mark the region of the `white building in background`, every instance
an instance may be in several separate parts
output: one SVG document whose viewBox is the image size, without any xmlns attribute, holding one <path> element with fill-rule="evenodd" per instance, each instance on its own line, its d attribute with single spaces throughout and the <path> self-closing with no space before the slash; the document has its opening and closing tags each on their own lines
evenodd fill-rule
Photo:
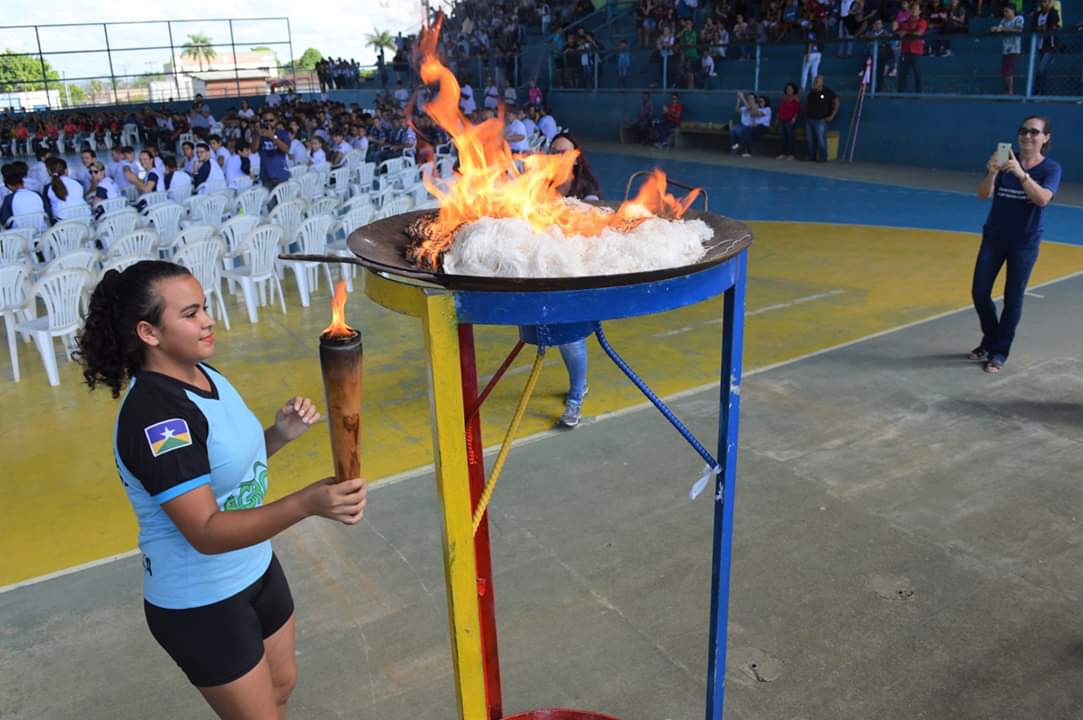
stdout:
<svg viewBox="0 0 1083 720">
<path fill-rule="evenodd" d="M 171 76 L 165 79 L 151 81 L 149 85 L 149 96 L 151 102 L 166 102 L 171 99 L 178 100 L 194 98 L 196 94 L 207 95 L 207 85 L 202 79 L 187 74 L 178 74 L 175 79 Z"/>
<path fill-rule="evenodd" d="M 0 93 L 0 109 L 30 111 L 51 108 L 60 108 L 62 103 L 60 90 L 51 88 L 47 91 L 42 90 L 4 93 Z"/>
</svg>

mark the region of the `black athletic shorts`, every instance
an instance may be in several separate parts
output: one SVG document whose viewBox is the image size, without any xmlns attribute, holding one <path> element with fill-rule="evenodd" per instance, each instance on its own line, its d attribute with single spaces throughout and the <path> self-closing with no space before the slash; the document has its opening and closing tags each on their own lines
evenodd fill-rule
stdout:
<svg viewBox="0 0 1083 720">
<path fill-rule="evenodd" d="M 263 576 L 242 591 L 224 600 L 208 605 L 183 609 L 166 609 L 144 602 L 146 620 L 153 636 L 197 687 L 214 687 L 239 679 L 258 664 L 264 653 L 263 640 L 277 631 L 288 621 L 294 610 L 294 604 L 287 580 L 277 558 L 273 554 L 270 564 Z"/>
</svg>

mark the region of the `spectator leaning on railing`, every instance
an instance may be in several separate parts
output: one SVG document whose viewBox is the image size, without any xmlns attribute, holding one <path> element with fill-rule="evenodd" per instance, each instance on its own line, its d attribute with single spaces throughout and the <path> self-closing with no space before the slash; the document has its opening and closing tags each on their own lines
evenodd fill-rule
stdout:
<svg viewBox="0 0 1083 720">
<path fill-rule="evenodd" d="M 906 92 L 908 76 L 913 73 L 915 85 L 915 91 L 920 94 L 922 90 L 922 78 L 920 68 L 920 60 L 925 51 L 925 45 L 924 36 L 928 26 L 927 22 L 922 16 L 923 11 L 920 2 L 912 3 L 909 19 L 899 25 L 899 34 L 902 40 L 902 55 L 898 75 L 898 92 Z"/>
<path fill-rule="evenodd" d="M 1059 49 L 1056 36 L 1052 34 L 1060 28 L 1060 17 L 1058 11 L 1054 8 L 1052 0 L 1041 0 L 1039 8 L 1034 14 L 1033 29 L 1041 34 L 1038 47 L 1039 59 L 1034 84 L 1034 93 L 1038 95 L 1050 94 L 1047 81 L 1049 68 L 1053 62 Z"/>
<path fill-rule="evenodd" d="M 1006 95 L 1014 95 L 1014 72 L 1017 59 L 1021 53 L 1021 34 L 1024 29 L 1024 20 L 1022 16 L 1016 15 L 1015 8 L 1007 3 L 1003 8 L 1003 18 L 998 26 L 992 28 L 991 31 L 995 33 L 1006 33 L 1010 35 L 1002 41 L 1003 56 L 1001 69 L 1004 85 L 1004 91 Z"/>
</svg>

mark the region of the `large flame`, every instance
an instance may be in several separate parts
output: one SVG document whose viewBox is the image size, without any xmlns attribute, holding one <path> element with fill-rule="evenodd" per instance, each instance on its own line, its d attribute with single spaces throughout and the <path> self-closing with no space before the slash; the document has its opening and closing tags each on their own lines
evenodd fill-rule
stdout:
<svg viewBox="0 0 1083 720">
<path fill-rule="evenodd" d="M 607 227 L 626 226 L 652 216 L 680 218 L 698 195 L 697 189 L 681 200 L 666 192 L 666 175 L 656 168 L 634 198 L 622 204 L 615 213 L 577 208 L 565 203 L 560 188 L 572 179 L 578 151 L 549 155 L 514 156 L 505 139 L 503 115 L 475 125 L 462 114 L 459 104 L 461 88 L 455 76 L 437 57 L 437 45 L 443 18 L 442 14 L 434 27 L 423 31 L 420 42 L 420 75 L 426 85 L 439 84 L 439 93 L 426 105 L 425 112 L 449 134 L 458 152 L 459 170 L 449 188 L 441 188 L 426 177 L 425 186 L 439 201 L 441 211 L 418 255 L 436 268 L 438 258 L 452 242 L 452 234 L 459 226 L 483 218 L 523 218 L 539 231 L 556 225 L 567 235 L 595 236 Z M 517 158 L 522 164 L 522 170 L 516 164 Z"/>
<path fill-rule="evenodd" d="M 345 323 L 345 307 L 348 297 L 345 281 L 340 280 L 337 284 L 331 305 L 332 311 L 332 322 L 323 332 L 320 336 L 330 339 L 347 338 L 356 335 L 357 331 Z"/>
</svg>

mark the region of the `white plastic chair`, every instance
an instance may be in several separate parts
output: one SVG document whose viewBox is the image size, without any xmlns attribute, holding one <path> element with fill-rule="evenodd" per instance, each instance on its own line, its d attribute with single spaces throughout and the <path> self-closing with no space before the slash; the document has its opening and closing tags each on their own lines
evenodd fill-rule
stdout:
<svg viewBox="0 0 1083 720">
<path fill-rule="evenodd" d="M 288 168 L 291 178 L 295 180 L 301 178 L 309 172 L 309 166 L 304 164 L 297 164 L 291 166 Z"/>
<path fill-rule="evenodd" d="M 351 189 L 354 194 L 367 193 L 371 192 L 373 188 L 375 178 L 376 166 L 374 163 L 361 163 L 357 169 L 357 179 L 351 185 Z"/>
<path fill-rule="evenodd" d="M 75 346 L 75 334 L 82 324 L 79 311 L 84 289 L 89 279 L 88 273 L 83 270 L 61 270 L 43 275 L 32 288 L 31 297 L 40 297 L 45 305 L 46 316 L 23 322 L 17 326 L 17 331 L 31 334 L 41 356 L 51 386 L 60 385 L 53 338 L 61 336 L 68 361 Z"/>
<path fill-rule="evenodd" d="M 124 209 L 128 207 L 127 199 L 123 197 L 117 197 L 101 200 L 96 207 L 102 208 L 102 212 L 107 215 Z"/>
<path fill-rule="evenodd" d="M 190 184 L 178 185 L 173 185 L 167 192 L 167 199 L 177 203 L 181 203 L 192 195 L 192 185 Z"/>
<path fill-rule="evenodd" d="M 56 257 L 45 266 L 43 276 L 63 270 L 77 269 L 86 271 L 92 275 L 96 275 L 100 256 L 96 250 L 78 249 Z"/>
<path fill-rule="evenodd" d="M 271 212 L 267 220 L 268 224 L 282 226 L 283 233 L 284 248 L 294 240 L 298 228 L 304 218 L 304 212 L 305 206 L 303 202 L 295 200 L 276 206 Z"/>
<path fill-rule="evenodd" d="M 261 220 L 258 215 L 245 214 L 234 217 L 222 224 L 218 231 L 218 235 L 226 244 L 226 253 L 232 253 L 237 251 L 250 233 L 260 224 Z"/>
<path fill-rule="evenodd" d="M 351 173 L 349 166 L 345 166 L 332 170 L 329 174 L 325 184 L 325 194 L 334 194 L 341 198 L 349 195 L 349 180 Z"/>
<path fill-rule="evenodd" d="M 140 228 L 132 231 L 118 238 L 110 244 L 105 256 L 110 260 L 127 256 L 137 256 L 146 259 L 158 259 L 155 249 L 159 241 L 158 232 L 152 228 Z"/>
<path fill-rule="evenodd" d="M 49 223 L 47 215 L 43 212 L 35 212 L 33 213 L 26 213 L 12 216 L 8 222 L 8 228 L 21 228 L 32 229 L 36 231 L 41 232 L 49 227 Z"/>
<path fill-rule="evenodd" d="M 178 249 L 190 244 L 196 243 L 211 239 L 215 233 L 215 227 L 205 224 L 195 224 L 186 226 L 177 236 L 175 246 Z"/>
<path fill-rule="evenodd" d="M 238 194 L 235 203 L 235 207 L 237 214 L 244 214 L 259 217 L 266 202 L 269 196 L 269 192 L 261 186 L 253 186 Z"/>
<path fill-rule="evenodd" d="M 353 231 L 370 223 L 373 219 L 374 209 L 369 203 L 354 208 L 342 217 L 333 232 L 333 236 L 326 246 L 326 253 L 341 257 L 353 257 L 354 253 L 349 248 L 347 243 L 349 236 Z M 351 263 L 339 263 L 341 277 L 346 282 L 348 291 L 353 292 L 353 278 L 355 271 L 355 266 Z M 341 238 L 337 235 L 341 230 Z"/>
<path fill-rule="evenodd" d="M 331 215 L 324 215 L 309 218 L 301 223 L 296 232 L 296 240 L 300 253 L 322 255 L 325 251 L 329 229 L 335 221 Z M 321 264 L 325 273 L 329 288 L 334 287 L 329 267 L 324 263 L 289 260 L 281 260 L 280 262 L 294 273 L 303 307 L 309 307 L 311 294 L 318 286 L 318 273 Z"/>
<path fill-rule="evenodd" d="M 308 205 L 305 210 L 306 217 L 315 217 L 321 215 L 336 215 L 338 210 L 342 202 L 340 197 L 334 196 L 330 196 L 318 199 Z"/>
<path fill-rule="evenodd" d="M 139 190 L 133 185 L 125 185 L 120 191 L 125 200 L 129 203 L 132 203 L 136 202 L 139 196 Z"/>
<path fill-rule="evenodd" d="M 324 183 L 324 177 L 321 172 L 311 171 L 300 178 L 301 193 L 300 194 L 301 198 L 307 201 L 312 201 L 322 196 Z"/>
<path fill-rule="evenodd" d="M 205 239 L 182 246 L 174 258 L 177 263 L 188 268 L 203 288 L 208 309 L 216 303 L 226 329 L 231 329 L 221 287 L 223 248 L 218 240 Z"/>
<path fill-rule="evenodd" d="M 356 209 L 362 207 L 374 208 L 372 197 L 368 194 L 359 194 L 350 198 L 340 206 L 339 213 L 342 217 Z"/>
<path fill-rule="evenodd" d="M 227 201 L 224 195 L 214 193 L 194 196 L 185 201 L 184 205 L 187 209 L 187 213 L 190 220 L 195 223 L 216 227 L 221 224 Z"/>
<path fill-rule="evenodd" d="M 412 206 L 412 200 L 411 196 L 405 195 L 399 195 L 383 205 L 374 215 L 374 220 L 383 219 L 407 212 Z"/>
<path fill-rule="evenodd" d="M 2 231 L 0 234 L 0 265 L 8 265 L 20 263 L 25 260 L 28 250 L 29 244 L 24 234 L 18 231 Z"/>
<path fill-rule="evenodd" d="M 120 272 L 139 262 L 147 260 L 156 260 L 155 256 L 135 255 L 124 255 L 110 258 L 103 262 L 98 277 L 99 282 L 109 270 L 116 270 Z"/>
<path fill-rule="evenodd" d="M 97 236 L 103 247 L 108 250 L 114 240 L 134 231 L 140 223 L 140 217 L 133 209 L 128 208 L 108 214 L 99 219 L 97 223 Z"/>
<path fill-rule="evenodd" d="M 282 227 L 275 225 L 262 225 L 252 231 L 245 242 L 243 266 L 225 269 L 223 276 L 240 284 L 250 321 L 254 324 L 258 322 L 257 284 L 269 283 L 272 302 L 276 289 L 283 313 L 287 313 L 282 286 L 275 269 L 276 260 L 282 241 Z"/>
<path fill-rule="evenodd" d="M 92 210 L 89 204 L 83 203 L 70 205 L 66 207 L 56 215 L 56 219 L 60 221 L 77 220 L 89 222 L 92 217 Z"/>
<path fill-rule="evenodd" d="M 268 203 L 272 205 L 277 205 L 293 201 L 299 198 L 301 194 L 301 184 L 293 179 L 279 184 L 270 193 Z"/>
<path fill-rule="evenodd" d="M 84 242 L 90 237 L 90 231 L 88 226 L 78 221 L 66 221 L 57 224 L 43 233 L 41 240 L 41 244 L 47 251 L 45 256 L 47 260 L 51 260 L 84 247 Z"/>
<path fill-rule="evenodd" d="M 180 222 L 185 210 L 179 203 L 166 203 L 150 209 L 147 214 L 147 218 L 157 231 L 159 235 L 159 242 L 158 249 L 160 256 L 169 257 L 176 246 L 177 236 L 181 230 Z"/>
<path fill-rule="evenodd" d="M 144 193 L 139 196 L 139 200 L 145 203 L 144 212 L 148 209 L 153 207 L 170 201 L 166 191 L 157 191 Z"/>
<path fill-rule="evenodd" d="M 29 266 L 24 264 L 0 265 L 0 315 L 3 319 L 5 326 L 14 382 L 20 382 L 20 372 L 16 336 L 16 330 L 19 323 L 30 321 L 33 317 L 27 303 L 29 296 L 31 271 Z"/>
</svg>

